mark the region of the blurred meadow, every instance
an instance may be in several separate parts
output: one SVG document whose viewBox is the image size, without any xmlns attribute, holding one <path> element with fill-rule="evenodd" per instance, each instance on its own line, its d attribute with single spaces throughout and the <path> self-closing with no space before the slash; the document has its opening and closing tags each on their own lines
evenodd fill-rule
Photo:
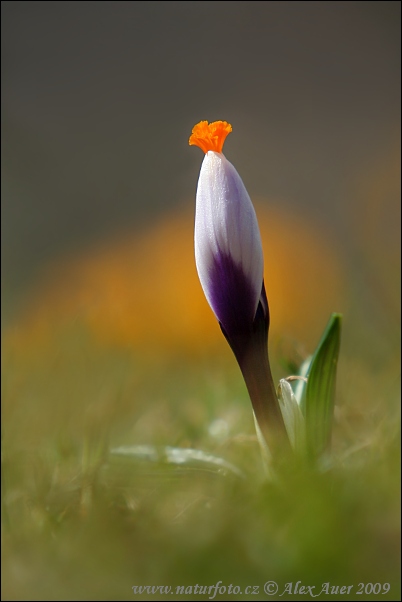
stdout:
<svg viewBox="0 0 402 602">
<path fill-rule="evenodd" d="M 381 599 L 400 599 L 400 2 L 2 2 L 2 559 L 4 600 L 97 600 L 164 599 L 161 594 L 134 594 L 132 585 L 238 585 L 243 594 L 217 595 L 215 599 L 279 599 L 286 583 L 299 581 L 320 591 L 322 583 L 353 587 L 350 594 L 321 595 L 318 599 L 355 599 L 359 584 L 391 584 Z M 203 153 L 187 144 L 192 126 L 202 119 L 228 121 L 234 126 L 224 151 L 242 177 L 256 208 L 264 248 L 266 288 L 271 312 L 269 350 L 275 381 L 295 372 L 317 344 L 331 312 L 344 314 L 336 399 L 332 466 L 319 474 L 294 461 L 282 466 L 276 480 L 265 480 L 250 402 L 236 362 L 202 293 L 195 268 L 193 242 L 195 188 Z M 166 446 L 201 450 L 230 463 L 166 462 Z M 124 446 L 139 446 L 137 459 L 109 453 Z M 277 595 L 264 594 L 263 584 L 270 580 L 279 583 Z M 245 594 L 248 585 L 259 586 L 259 595 Z M 178 599 L 209 599 L 193 592 Z M 379 598 L 368 589 L 361 600 Z M 286 592 L 280 599 L 298 599 Z"/>
</svg>

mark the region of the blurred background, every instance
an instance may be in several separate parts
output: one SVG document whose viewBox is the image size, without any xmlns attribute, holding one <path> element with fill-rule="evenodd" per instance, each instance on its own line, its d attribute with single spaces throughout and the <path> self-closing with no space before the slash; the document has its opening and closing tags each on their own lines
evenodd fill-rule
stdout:
<svg viewBox="0 0 402 602">
<path fill-rule="evenodd" d="M 235 2 L 229 6 L 223 2 L 3 2 L 3 77 L 2 240 L 3 316 L 6 326 L 23 304 L 31 306 L 30 292 L 42 285 L 44 271 L 53 265 L 52 281 L 66 303 L 70 301 L 70 317 L 84 312 L 116 331 L 152 305 L 152 315 L 171 323 L 173 313 L 186 325 L 172 327 L 191 338 L 191 325 L 205 321 L 220 336 L 201 296 L 193 265 L 192 232 L 195 187 L 202 154 L 186 145 L 193 125 L 200 120 L 226 119 L 235 127 L 224 150 L 241 174 L 265 224 L 264 249 L 274 330 L 314 342 L 329 311 L 344 311 L 362 290 L 358 315 L 395 333 L 393 321 L 398 310 L 398 252 L 400 240 L 399 170 L 400 78 L 399 2 Z M 63 267 L 74 255 L 73 281 L 67 282 Z M 172 299 L 169 307 L 159 301 L 162 294 Z M 376 306 L 384 301 L 388 310 L 381 315 Z M 76 299 L 85 295 L 86 308 Z M 53 302 L 46 312 L 58 311 Z"/>
<path fill-rule="evenodd" d="M 31 2 L 2 1 L 2 206 L 3 434 L 8 481 L 6 503 L 11 531 L 7 538 L 7 599 L 47 599 L 86 595 L 99 599 L 130 573 L 107 509 L 124 507 L 131 523 L 144 495 L 137 492 L 122 500 L 97 498 L 88 484 L 88 475 L 97 472 L 98 450 L 111 443 L 198 446 L 241 462 L 255 443 L 249 402 L 231 353 L 202 294 L 193 259 L 194 196 L 203 152 L 187 144 L 193 125 L 201 120 L 228 120 L 234 128 L 225 145 L 225 155 L 236 166 L 256 206 L 263 239 L 266 285 L 271 311 L 270 355 L 276 380 L 292 372 L 314 348 L 332 311 L 344 313 L 344 328 L 338 384 L 339 423 L 334 446 L 341 451 L 393 438 L 399 397 L 400 286 L 400 2 Z M 385 558 L 395 557 L 395 475 L 383 472 L 383 493 L 363 517 L 357 537 L 363 547 L 358 553 L 341 541 L 325 564 L 324 541 L 311 547 L 306 534 L 304 563 L 287 552 L 304 533 L 290 531 L 283 539 L 270 522 L 265 527 L 279 545 L 267 551 L 259 538 L 261 521 L 251 525 L 240 569 L 233 558 L 225 566 L 226 573 L 262 579 L 258 550 L 264 549 L 268 559 L 280 557 L 275 569 L 282 578 L 303 578 L 297 572 L 317 562 L 327 582 L 329 564 L 339 580 L 346 568 L 364 550 L 378 546 Z M 89 569 L 97 576 L 107 557 L 97 557 L 92 568 L 82 561 L 72 536 L 63 539 L 64 551 L 50 552 L 49 541 L 71 510 L 77 530 L 92 503 L 106 525 L 102 535 L 113 540 L 121 568 L 113 567 L 115 582 L 87 580 Z M 151 531 L 162 524 L 161 541 L 151 540 L 143 522 L 133 548 L 152 554 L 170 547 L 172 492 L 168 490 L 166 504 L 147 515 Z M 324 530 L 328 537 L 338 537 L 334 516 L 343 516 L 347 525 L 368 495 L 363 485 L 352 509 L 339 503 Z M 231 539 L 239 518 L 230 515 L 220 540 L 208 539 L 210 558 L 236 546 Z M 171 569 L 160 551 L 153 572 L 141 565 L 140 575 L 162 582 Z M 209 557 L 196 535 L 189 564 Z M 195 515 L 187 515 L 180 545 L 185 550 Z M 93 551 L 94 527 L 88 527 L 81 547 Z M 385 527 L 373 509 L 382 505 L 391 512 Z M 367 489 L 378 480 L 379 469 L 370 465 Z M 381 443 L 374 456 L 393 466 Z M 76 576 L 73 586 L 61 569 L 66 562 Z M 378 556 L 361 561 L 370 576 Z M 324 507 L 328 501 L 317 483 L 316 497 Z M 190 566 L 177 548 L 184 576 Z M 119 600 L 131 595 L 127 583 L 119 591 Z M 125 535 L 125 549 L 133 553 L 131 535 Z"/>
</svg>

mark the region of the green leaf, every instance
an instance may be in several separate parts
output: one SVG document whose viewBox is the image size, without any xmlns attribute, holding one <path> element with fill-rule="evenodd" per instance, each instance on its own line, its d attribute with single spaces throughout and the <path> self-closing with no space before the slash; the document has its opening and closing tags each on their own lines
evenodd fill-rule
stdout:
<svg viewBox="0 0 402 602">
<path fill-rule="evenodd" d="M 340 345 L 342 314 L 333 313 L 314 354 L 307 374 L 308 380 L 301 403 L 301 408 L 305 417 L 306 423 L 307 446 L 310 457 L 316 458 L 327 451 L 330 443 L 332 427 L 335 395 L 336 373 Z"/>
</svg>

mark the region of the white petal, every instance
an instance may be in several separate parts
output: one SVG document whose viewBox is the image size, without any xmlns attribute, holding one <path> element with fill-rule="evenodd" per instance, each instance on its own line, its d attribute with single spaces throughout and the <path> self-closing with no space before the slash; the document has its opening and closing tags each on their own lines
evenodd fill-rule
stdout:
<svg viewBox="0 0 402 602">
<path fill-rule="evenodd" d="M 210 151 L 205 156 L 201 167 L 196 196 L 195 245 L 196 264 L 199 276 L 205 294 L 211 305 L 210 283 L 209 276 L 214 257 L 223 254 L 230 256 L 242 270 L 249 281 L 255 294 L 254 313 L 256 311 L 261 290 L 263 277 L 263 258 L 261 242 L 257 219 L 251 200 L 239 175 L 236 170 L 223 154 Z"/>
<path fill-rule="evenodd" d="M 307 383 L 303 380 L 298 380 L 295 388 L 294 395 L 299 405 L 300 406 Z M 298 374 L 299 376 L 306 377 L 311 364 L 312 356 L 310 356 L 301 364 Z"/>
<path fill-rule="evenodd" d="M 305 446 L 305 421 L 296 398 L 289 383 L 285 379 L 281 379 L 278 388 L 278 399 L 286 429 L 288 435 L 292 446 L 297 451 L 303 451 Z"/>
</svg>

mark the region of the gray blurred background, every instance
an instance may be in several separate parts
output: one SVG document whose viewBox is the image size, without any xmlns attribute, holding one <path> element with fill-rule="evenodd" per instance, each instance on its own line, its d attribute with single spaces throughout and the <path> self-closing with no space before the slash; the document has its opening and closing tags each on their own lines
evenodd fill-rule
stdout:
<svg viewBox="0 0 402 602">
<path fill-rule="evenodd" d="M 398 155 L 400 119 L 400 2 L 36 2 L 2 1 L 2 145 L 2 225 L 3 289 L 5 300 L 19 297 L 35 279 L 39 269 L 55 256 L 84 247 L 121 228 L 136 228 L 178 205 L 192 204 L 202 152 L 186 145 L 193 125 L 202 119 L 230 121 L 235 133 L 228 138 L 224 151 L 240 172 L 252 197 L 263 197 L 321 222 L 343 246 L 353 246 L 353 232 L 348 215 L 355 187 L 378 164 L 385 164 L 394 151 Z M 384 242 L 399 240 L 399 216 L 394 210 L 379 226 Z M 364 222 L 364 203 L 357 208 Z"/>
</svg>

